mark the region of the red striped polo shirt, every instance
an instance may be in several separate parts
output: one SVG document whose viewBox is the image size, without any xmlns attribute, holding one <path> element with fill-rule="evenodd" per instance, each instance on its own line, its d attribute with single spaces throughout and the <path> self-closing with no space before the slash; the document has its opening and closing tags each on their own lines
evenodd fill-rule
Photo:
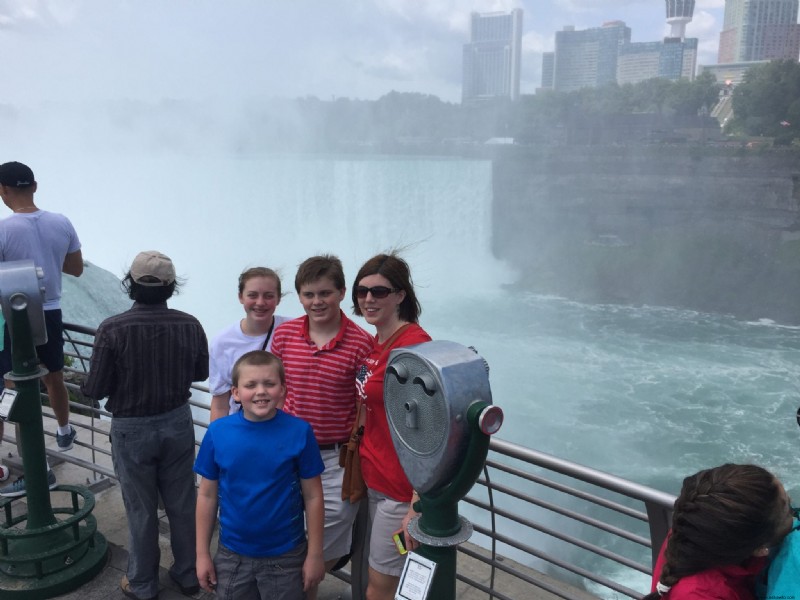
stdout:
<svg viewBox="0 0 800 600">
<path fill-rule="evenodd" d="M 373 338 L 350 319 L 340 309 L 342 322 L 339 333 L 321 349 L 309 338 L 308 315 L 287 322 L 279 326 L 274 333 L 271 351 L 283 361 L 286 373 L 287 395 L 283 410 L 310 423 L 319 445 L 346 441 L 349 437 L 355 416 L 356 398 L 356 371 L 373 347 Z"/>
</svg>

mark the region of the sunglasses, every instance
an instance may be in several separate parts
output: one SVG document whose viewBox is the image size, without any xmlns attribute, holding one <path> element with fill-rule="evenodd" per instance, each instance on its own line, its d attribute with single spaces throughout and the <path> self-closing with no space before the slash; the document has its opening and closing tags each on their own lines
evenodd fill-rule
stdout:
<svg viewBox="0 0 800 600">
<path fill-rule="evenodd" d="M 386 298 L 391 293 L 395 293 L 401 290 L 398 288 L 389 288 L 385 286 L 375 286 L 373 287 L 357 286 L 355 291 L 357 298 L 362 299 L 366 298 L 368 294 L 372 294 L 373 298 L 378 299 Z"/>
</svg>

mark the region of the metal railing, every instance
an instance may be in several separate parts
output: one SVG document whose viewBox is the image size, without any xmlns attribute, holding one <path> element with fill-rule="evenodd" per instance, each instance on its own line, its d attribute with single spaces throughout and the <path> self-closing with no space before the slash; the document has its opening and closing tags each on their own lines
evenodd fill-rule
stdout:
<svg viewBox="0 0 800 600">
<path fill-rule="evenodd" d="M 640 598 L 648 591 L 653 562 L 668 530 L 675 497 L 630 481 L 493 437 L 482 476 L 460 506 L 460 511 L 473 523 L 476 534 L 470 542 L 459 547 L 459 597 L 511 600 L 518 598 Z M 108 436 L 111 415 L 100 408 L 71 401 L 71 411 L 86 414 L 86 419 L 75 419 L 74 425 L 90 432 L 88 443 L 83 433 L 75 442 L 89 458 L 81 458 L 80 453 L 47 453 L 91 472 L 86 484 L 99 490 L 116 480 L 107 444 L 99 443 L 98 436 Z M 65 322 L 65 377 L 68 389 L 79 392 L 79 380 L 88 371 L 95 330 Z M 208 424 L 208 400 L 192 398 L 198 445 Z M 353 561 L 350 572 L 338 573 L 341 579 L 363 581 L 359 568 L 363 561 Z M 208 397 L 208 388 L 194 384 L 195 396 Z"/>
</svg>

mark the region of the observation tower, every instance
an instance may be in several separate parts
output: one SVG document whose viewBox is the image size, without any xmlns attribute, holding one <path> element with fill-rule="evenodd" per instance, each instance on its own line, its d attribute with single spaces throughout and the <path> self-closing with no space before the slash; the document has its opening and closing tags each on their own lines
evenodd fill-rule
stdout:
<svg viewBox="0 0 800 600">
<path fill-rule="evenodd" d="M 670 38 L 685 39 L 685 30 L 686 24 L 692 20 L 695 4 L 695 0 L 666 0 L 666 12 L 667 22 L 671 27 Z"/>
</svg>

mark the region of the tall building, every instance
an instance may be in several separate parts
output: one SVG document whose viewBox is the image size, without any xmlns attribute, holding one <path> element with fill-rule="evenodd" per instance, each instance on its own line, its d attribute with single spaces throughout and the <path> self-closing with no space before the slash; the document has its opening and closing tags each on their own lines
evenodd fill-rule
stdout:
<svg viewBox="0 0 800 600">
<path fill-rule="evenodd" d="M 667 78 L 674 81 L 680 79 L 694 80 L 697 69 L 698 38 L 665 38 L 663 42 L 663 49 L 661 59 L 659 76 Z"/>
<path fill-rule="evenodd" d="M 546 89 L 552 89 L 554 85 L 554 66 L 555 56 L 554 52 L 545 52 L 542 56 L 542 69 L 541 88 Z"/>
<path fill-rule="evenodd" d="M 555 52 L 543 54 L 541 89 L 553 89 L 561 91 L 571 91 L 585 87 L 597 87 L 614 81 L 619 84 L 634 83 L 658 77 L 675 81 L 681 79 L 694 80 L 697 64 L 698 39 L 685 37 L 685 27 L 692 19 L 696 0 L 666 0 L 666 22 L 671 26 L 671 35 L 661 41 L 631 43 L 631 30 L 621 21 L 610 21 L 601 27 L 578 31 L 569 25 L 556 34 Z"/>
<path fill-rule="evenodd" d="M 507 98 L 515 101 L 519 96 L 521 47 L 523 13 L 522 9 L 515 9 L 510 12 L 478 13 L 471 13 L 471 42 L 463 47 L 462 102 L 466 103 L 495 98 Z"/>
<path fill-rule="evenodd" d="M 685 26 L 692 20 L 695 4 L 695 0 L 666 0 L 666 12 L 667 22 L 671 27 L 670 38 L 676 38 L 682 40 L 685 38 Z"/>
<path fill-rule="evenodd" d="M 630 43 L 631 29 L 621 21 L 606 22 L 602 27 L 577 31 L 571 26 L 566 26 L 563 30 L 556 33 L 553 67 L 553 88 L 558 91 L 573 91 L 585 87 L 597 87 L 616 80 L 618 51 L 621 44 Z"/>
<path fill-rule="evenodd" d="M 686 38 L 682 39 L 669 37 L 662 42 L 638 42 L 620 45 L 617 66 L 617 82 L 621 85 L 627 83 L 634 84 L 645 80 L 659 77 L 675 81 L 682 79 L 694 80 L 697 57 L 698 40 L 694 38 Z"/>
<path fill-rule="evenodd" d="M 797 22 L 799 0 L 726 0 L 723 27 L 720 37 L 718 63 L 734 63 L 774 59 L 788 59 L 797 60 L 800 55 L 800 26 Z"/>
</svg>

